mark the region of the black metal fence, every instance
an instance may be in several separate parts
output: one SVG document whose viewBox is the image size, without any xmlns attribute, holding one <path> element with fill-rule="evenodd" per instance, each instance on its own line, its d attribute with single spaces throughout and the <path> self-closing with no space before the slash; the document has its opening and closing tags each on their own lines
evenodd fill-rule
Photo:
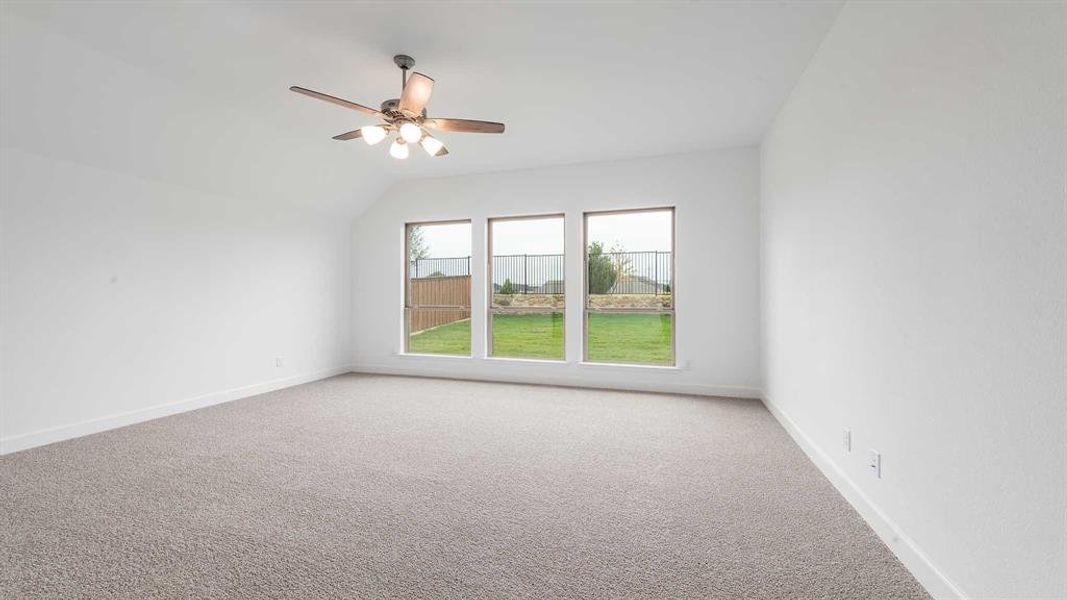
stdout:
<svg viewBox="0 0 1067 600">
<path fill-rule="evenodd" d="M 536 255 L 493 255 L 492 284 L 495 293 L 531 294 L 564 294 L 564 254 L 540 254 Z M 601 256 L 613 265 L 614 282 L 605 294 L 671 294 L 672 270 L 673 266 L 672 253 L 664 251 L 637 251 L 633 252 L 605 252 Z M 411 260 L 409 266 L 409 274 L 412 279 L 470 275 L 471 257 L 424 258 Z"/>
<path fill-rule="evenodd" d="M 412 279 L 423 278 L 457 276 L 470 276 L 470 256 L 466 257 L 428 258 L 412 259 L 409 264 L 409 275 Z"/>
<path fill-rule="evenodd" d="M 508 294 L 564 294 L 564 254 L 547 254 L 543 255 L 494 255 L 492 272 L 494 292 Z"/>
</svg>

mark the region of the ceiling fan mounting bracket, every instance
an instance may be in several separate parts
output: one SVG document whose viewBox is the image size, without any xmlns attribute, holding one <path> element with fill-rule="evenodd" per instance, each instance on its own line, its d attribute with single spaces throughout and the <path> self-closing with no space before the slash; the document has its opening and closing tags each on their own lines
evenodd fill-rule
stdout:
<svg viewBox="0 0 1067 600">
<path fill-rule="evenodd" d="M 393 60 L 397 67 L 405 71 L 414 67 L 416 61 L 410 56 L 402 54 L 398 54 L 393 57 Z"/>
</svg>

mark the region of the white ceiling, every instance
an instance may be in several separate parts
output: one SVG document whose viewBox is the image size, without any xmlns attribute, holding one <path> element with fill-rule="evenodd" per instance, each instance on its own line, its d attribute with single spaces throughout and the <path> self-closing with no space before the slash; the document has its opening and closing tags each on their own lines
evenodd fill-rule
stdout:
<svg viewBox="0 0 1067 600">
<path fill-rule="evenodd" d="M 282 3 L 4 4 L 0 74 L 0 140 L 4 145 L 216 192 L 298 201 L 320 209 L 355 214 L 395 180 L 672 153 L 757 143 L 833 21 L 842 3 L 832 2 L 600 3 Z M 434 160 L 417 151 L 407 162 L 388 158 L 386 145 L 370 148 L 360 141 L 336 142 L 329 137 L 370 122 L 369 117 L 291 93 L 287 86 L 301 85 L 373 106 L 399 94 L 400 75 L 390 58 L 401 51 L 417 58 L 416 68 L 437 80 L 429 115 L 502 121 L 508 125 L 505 135 L 441 134 L 452 154 Z"/>
</svg>

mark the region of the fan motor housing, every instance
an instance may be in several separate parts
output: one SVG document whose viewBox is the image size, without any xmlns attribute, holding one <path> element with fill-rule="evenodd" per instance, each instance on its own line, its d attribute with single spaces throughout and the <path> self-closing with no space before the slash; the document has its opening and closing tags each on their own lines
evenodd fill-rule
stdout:
<svg viewBox="0 0 1067 600">
<path fill-rule="evenodd" d="M 394 98 L 383 101 L 380 106 L 381 112 L 394 117 L 403 116 L 399 109 L 399 99 Z M 425 108 L 422 111 L 421 117 L 425 118 L 427 114 Z"/>
</svg>

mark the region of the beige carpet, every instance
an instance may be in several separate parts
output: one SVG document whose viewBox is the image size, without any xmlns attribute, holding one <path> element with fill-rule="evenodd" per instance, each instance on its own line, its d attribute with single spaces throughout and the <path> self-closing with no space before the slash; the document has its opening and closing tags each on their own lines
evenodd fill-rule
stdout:
<svg viewBox="0 0 1067 600">
<path fill-rule="evenodd" d="M 0 459 L 0 598 L 769 598 L 926 598 L 921 588 L 802 453 L 760 403 L 752 401 L 379 376 L 348 375 L 6 456 Z"/>
</svg>

